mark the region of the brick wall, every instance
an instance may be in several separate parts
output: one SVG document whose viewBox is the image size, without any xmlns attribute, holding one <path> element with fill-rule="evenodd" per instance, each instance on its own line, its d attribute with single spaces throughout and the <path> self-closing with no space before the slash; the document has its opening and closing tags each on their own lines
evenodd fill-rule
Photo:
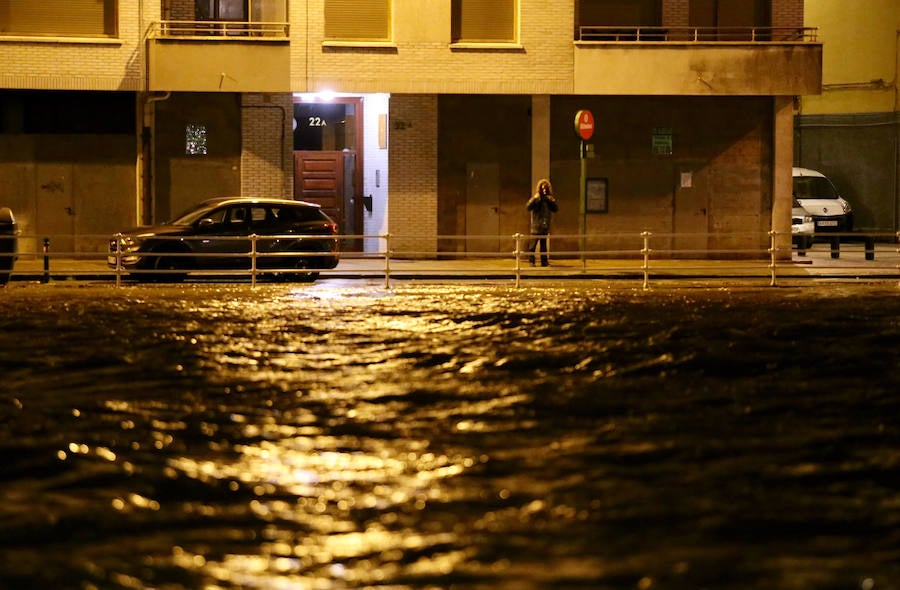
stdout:
<svg viewBox="0 0 900 590">
<path fill-rule="evenodd" d="M 773 0 L 772 5 L 772 27 L 802 27 L 804 24 L 804 0 Z"/>
<path fill-rule="evenodd" d="M 689 26 L 689 0 L 663 0 L 662 11 L 662 24 L 666 27 L 684 27 Z"/>
<path fill-rule="evenodd" d="M 289 93 L 277 94 L 254 94 L 242 95 L 242 118 L 241 187 L 241 196 L 262 196 L 291 198 L 293 193 L 292 185 L 293 173 L 292 97 Z"/>
<path fill-rule="evenodd" d="M 450 3 L 445 0 L 393 0 L 393 43 L 386 47 L 359 46 L 347 47 L 329 46 L 324 39 L 323 0 L 309 0 L 308 4 L 294 1 L 290 4 L 291 22 L 300 24 L 291 27 L 292 90 L 296 91 L 341 90 L 359 92 L 424 93 L 486 93 L 553 94 L 572 93 L 574 1 L 520 0 L 519 38 L 517 44 L 487 49 L 451 47 Z M 302 19 L 308 9 L 308 23 Z"/>
<path fill-rule="evenodd" d="M 159 20 L 160 8 L 159 0 L 148 0 L 143 2 L 143 23 L 139 22 L 141 0 L 119 0 L 119 40 L 103 40 L 89 43 L 73 42 L 64 39 L 35 37 L 23 41 L 5 40 L 0 45 L 0 88 L 16 88 L 74 90 L 139 90 L 143 88 L 144 70 L 141 47 L 142 32 L 152 21 Z"/>
<path fill-rule="evenodd" d="M 389 161 L 390 177 L 389 181 L 390 203 L 388 207 L 388 230 L 393 236 L 391 247 L 399 256 L 428 257 L 427 253 L 437 251 L 437 216 L 437 97 L 433 95 L 395 95 L 390 98 L 389 118 L 390 124 Z"/>
</svg>

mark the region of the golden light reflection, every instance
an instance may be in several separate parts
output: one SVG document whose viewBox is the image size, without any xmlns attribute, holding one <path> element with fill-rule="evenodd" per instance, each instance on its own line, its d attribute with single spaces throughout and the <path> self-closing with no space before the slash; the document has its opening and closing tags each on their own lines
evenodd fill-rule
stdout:
<svg viewBox="0 0 900 590">
<path fill-rule="evenodd" d="M 230 489 L 250 488 L 257 497 L 249 503 L 250 511 L 261 521 L 270 523 L 256 554 L 231 554 L 214 561 L 179 549 L 174 558 L 177 564 L 230 584 L 251 588 L 268 588 L 288 584 L 293 588 L 331 588 L 325 581 L 341 580 L 357 583 L 375 583 L 404 572 L 422 575 L 447 573 L 466 558 L 465 551 L 440 549 L 457 545 L 456 532 L 427 533 L 403 528 L 397 515 L 413 510 L 423 510 L 429 502 L 446 500 L 449 494 L 440 482 L 458 476 L 479 462 L 474 458 L 429 453 L 425 442 L 399 448 L 390 440 L 324 436 L 296 436 L 233 446 L 239 457 L 232 462 L 202 461 L 184 457 L 169 460 L 170 470 L 206 482 L 228 482 Z M 378 510 L 380 519 L 363 524 L 354 517 L 354 510 Z"/>
</svg>

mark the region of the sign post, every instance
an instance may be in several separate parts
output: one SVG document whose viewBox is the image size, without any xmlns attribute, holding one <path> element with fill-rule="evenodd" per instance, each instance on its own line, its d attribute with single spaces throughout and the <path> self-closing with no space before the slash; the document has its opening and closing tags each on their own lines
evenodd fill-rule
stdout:
<svg viewBox="0 0 900 590">
<path fill-rule="evenodd" d="M 595 128 L 595 121 L 592 113 L 588 110 L 580 110 L 576 112 L 574 124 L 576 134 L 580 141 L 579 149 L 580 165 L 579 200 L 581 224 L 581 254 L 583 271 L 586 270 L 585 250 L 586 248 L 586 181 L 587 171 L 586 166 L 587 146 L 586 142 L 592 138 Z"/>
</svg>

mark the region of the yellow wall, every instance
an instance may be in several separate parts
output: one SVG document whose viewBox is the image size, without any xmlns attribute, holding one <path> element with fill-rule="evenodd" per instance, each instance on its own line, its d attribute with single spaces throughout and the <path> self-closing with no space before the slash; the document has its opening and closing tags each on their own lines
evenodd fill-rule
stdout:
<svg viewBox="0 0 900 590">
<path fill-rule="evenodd" d="M 823 59 L 823 95 L 802 97 L 802 115 L 822 114 L 891 112 L 897 110 L 897 95 L 898 31 L 900 27 L 900 3 L 896 0 L 866 0 L 862 2 L 848 2 L 844 0 L 808 0 L 805 4 L 805 25 L 819 28 L 819 41 L 824 42 Z"/>
</svg>

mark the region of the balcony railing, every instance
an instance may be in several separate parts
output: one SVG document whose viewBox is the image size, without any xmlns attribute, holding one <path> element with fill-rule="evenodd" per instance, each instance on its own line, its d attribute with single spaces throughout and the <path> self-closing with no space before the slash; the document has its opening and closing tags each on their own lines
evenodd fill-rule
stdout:
<svg viewBox="0 0 900 590">
<path fill-rule="evenodd" d="M 723 42 L 748 43 L 817 43 L 817 28 L 807 27 L 669 27 L 649 26 L 645 27 L 599 26 L 578 26 L 576 41 L 589 42 L 639 43 L 670 42 L 685 43 Z"/>
<path fill-rule="evenodd" d="M 197 20 L 165 20 L 154 24 L 150 35 L 159 38 L 202 38 L 207 39 L 211 37 L 226 39 L 242 39 L 251 38 L 274 39 L 286 39 L 289 35 L 289 23 L 277 21 L 241 21 L 225 20 L 221 21 Z"/>
</svg>

